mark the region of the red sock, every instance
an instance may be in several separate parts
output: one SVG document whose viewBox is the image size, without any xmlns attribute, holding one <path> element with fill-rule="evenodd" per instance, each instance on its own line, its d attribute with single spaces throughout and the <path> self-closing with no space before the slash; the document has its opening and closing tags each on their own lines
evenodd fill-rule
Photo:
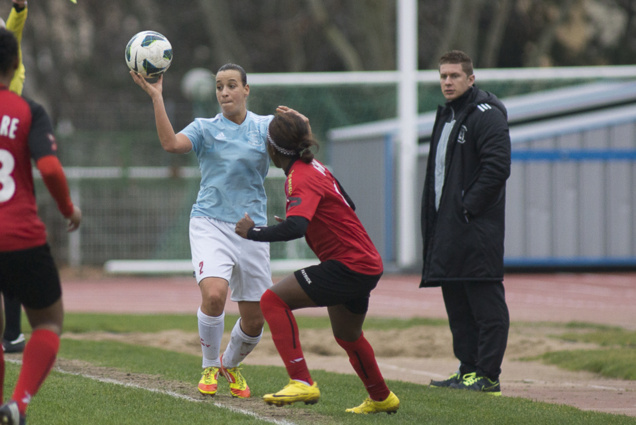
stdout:
<svg viewBox="0 0 636 425">
<path fill-rule="evenodd" d="M 389 396 L 390 392 L 378 367 L 375 357 L 373 349 L 362 333 L 359 339 L 353 342 L 348 342 L 336 337 L 337 343 L 347 352 L 351 364 L 358 375 L 363 382 L 365 387 L 369 394 L 370 398 L 376 401 L 383 401 Z"/>
<path fill-rule="evenodd" d="M 55 333 L 46 329 L 36 329 L 32 334 L 27 344 L 23 353 L 22 365 L 20 373 L 12 398 L 12 400 L 16 401 L 21 415 L 25 415 L 28 404 L 36 393 L 54 365 L 59 348 L 60 340 L 59 336 Z"/>
<path fill-rule="evenodd" d="M 0 353 L 0 403 L 4 403 L 3 394 L 4 387 L 5 367 L 4 350 L 1 350 Z"/>
<path fill-rule="evenodd" d="M 304 381 L 312 385 L 313 381 L 311 377 L 300 345 L 298 328 L 293 313 L 287 304 L 276 294 L 272 290 L 267 290 L 262 296 L 260 302 L 261 309 L 270 329 L 274 343 L 291 379 Z"/>
</svg>

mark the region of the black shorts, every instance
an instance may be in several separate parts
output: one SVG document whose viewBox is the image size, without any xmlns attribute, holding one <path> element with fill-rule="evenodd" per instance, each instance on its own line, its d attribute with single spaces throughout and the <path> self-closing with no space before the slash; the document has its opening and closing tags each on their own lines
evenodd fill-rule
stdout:
<svg viewBox="0 0 636 425">
<path fill-rule="evenodd" d="M 326 306 L 343 305 L 354 314 L 363 314 L 367 313 L 370 293 L 376 286 L 382 274 L 374 275 L 366 275 L 353 271 L 340 262 L 333 260 L 329 260 L 316 265 L 301 269 L 294 272 L 295 277 L 308 296 L 319 306 Z"/>
<path fill-rule="evenodd" d="M 58 270 L 50 251 L 49 244 L 37 247 L 18 251 L 0 252 L 0 292 L 17 299 L 27 308 L 36 309 L 42 309 L 50 306 L 60 298 L 62 293 Z"/>
</svg>

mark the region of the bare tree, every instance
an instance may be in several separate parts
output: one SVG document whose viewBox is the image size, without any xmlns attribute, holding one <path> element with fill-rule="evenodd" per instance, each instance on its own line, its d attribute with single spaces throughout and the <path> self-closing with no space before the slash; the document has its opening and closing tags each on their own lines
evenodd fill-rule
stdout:
<svg viewBox="0 0 636 425">
<path fill-rule="evenodd" d="M 481 67 L 490 68 L 495 67 L 497 64 L 499 53 L 505 29 L 509 19 L 512 4 L 512 0 L 497 0 L 493 6 L 494 11 L 491 16 L 493 17 L 489 26 L 481 52 L 479 64 Z"/>
<path fill-rule="evenodd" d="M 362 59 L 354 47 L 339 28 L 329 19 L 330 15 L 328 12 L 323 0 L 307 0 L 312 14 L 315 20 L 321 28 L 326 38 L 329 42 L 338 56 L 343 62 L 347 71 L 358 71 L 363 70 Z"/>
<path fill-rule="evenodd" d="M 168 36 L 175 49 L 175 59 L 163 86 L 172 93 L 178 93 L 179 76 L 192 67 L 218 65 L 229 61 L 238 62 L 251 72 L 293 72 L 347 70 L 395 70 L 396 10 L 397 0 L 269 0 L 265 2 L 250 0 L 198 0 L 188 5 L 168 0 L 149 0 L 70 3 L 66 0 L 48 0 L 31 4 L 23 38 L 23 50 L 27 76 L 24 93 L 47 105 L 54 116 L 60 112 L 59 105 L 75 102 L 101 102 L 137 99 L 139 93 L 131 89 L 123 58 L 124 46 L 133 34 L 142 30 L 156 30 Z M 636 1 L 628 0 L 418 0 L 419 65 L 436 69 L 439 56 L 449 49 L 461 49 L 473 56 L 478 67 L 563 65 L 629 64 L 636 53 Z M 621 15 L 619 33 L 609 42 L 594 34 L 585 49 L 574 51 L 563 44 L 564 25 L 573 23 L 572 11 L 588 10 L 591 3 L 603 6 L 610 17 Z M 10 1 L 0 13 L 7 17 Z M 605 19 L 602 25 L 611 25 L 617 21 Z"/>
<path fill-rule="evenodd" d="M 203 28 L 208 36 L 217 63 L 235 62 L 247 69 L 251 69 L 253 65 L 247 50 L 239 33 L 233 24 L 230 3 L 224 0 L 199 0 L 197 2 L 202 13 L 202 18 L 201 23 Z"/>
<path fill-rule="evenodd" d="M 569 11 L 573 4 L 576 0 L 562 0 L 552 3 L 546 3 L 544 6 L 545 21 L 538 39 L 535 43 L 530 44 L 524 62 L 524 66 L 531 67 L 546 65 L 546 59 L 551 58 L 551 50 L 555 41 L 557 31 L 560 25 L 566 22 L 568 17 Z"/>
<path fill-rule="evenodd" d="M 609 61 L 610 63 L 625 64 L 633 63 L 634 54 L 634 50 L 636 50 L 636 5 L 633 0 L 609 0 L 609 3 L 615 3 L 617 7 L 624 11 L 624 15 L 626 16 L 626 22 L 624 31 L 613 49 L 612 60 Z"/>
<path fill-rule="evenodd" d="M 285 20 L 279 26 L 281 33 L 280 42 L 284 47 L 283 52 L 289 53 L 282 56 L 287 69 L 292 72 L 302 72 L 307 62 L 307 52 L 298 36 L 306 37 L 306 29 L 309 18 L 308 13 L 302 10 L 301 4 L 296 0 L 283 0 L 283 4 L 281 12 L 285 13 Z"/>
<path fill-rule="evenodd" d="M 435 56 L 431 59 L 430 68 L 436 68 L 438 58 L 446 52 L 450 50 L 459 49 L 476 58 L 478 58 L 479 48 L 480 15 L 487 0 L 450 0 L 450 5 L 440 38 Z"/>
<path fill-rule="evenodd" d="M 359 7 L 357 1 L 346 13 L 350 17 L 354 32 L 351 36 L 356 36 L 353 42 L 361 54 L 365 70 L 391 70 L 396 68 L 396 0 L 365 0 L 365 7 Z"/>
</svg>

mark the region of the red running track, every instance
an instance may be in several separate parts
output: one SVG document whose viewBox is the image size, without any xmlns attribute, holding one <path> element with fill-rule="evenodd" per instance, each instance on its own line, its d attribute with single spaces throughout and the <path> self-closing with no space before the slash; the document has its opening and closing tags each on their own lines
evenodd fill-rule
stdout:
<svg viewBox="0 0 636 425">
<path fill-rule="evenodd" d="M 545 321 L 564 322 L 577 321 L 621 326 L 630 329 L 636 329 L 636 273 L 580 274 L 510 274 L 505 277 L 506 296 L 512 321 L 541 322 Z M 193 278 L 180 276 L 167 277 L 103 276 L 84 278 L 67 273 L 62 275 L 64 304 L 66 312 L 143 313 L 196 313 L 200 300 L 200 293 Z M 385 275 L 371 295 L 369 316 L 409 318 L 413 317 L 446 318 L 440 288 L 419 289 L 419 275 Z M 316 315 L 326 315 L 325 308 L 299 310 L 297 314 Z M 237 305 L 229 300 L 226 306 L 227 313 L 237 313 Z"/>
</svg>

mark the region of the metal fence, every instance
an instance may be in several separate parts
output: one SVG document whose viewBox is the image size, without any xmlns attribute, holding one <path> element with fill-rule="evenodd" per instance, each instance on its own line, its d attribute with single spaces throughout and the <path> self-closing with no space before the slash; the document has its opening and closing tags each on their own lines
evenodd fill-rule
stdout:
<svg viewBox="0 0 636 425">
<path fill-rule="evenodd" d="M 200 178 L 199 170 L 195 167 L 70 167 L 65 168 L 73 200 L 79 205 L 83 213 L 83 224 L 77 232 L 67 234 L 64 221 L 40 178 L 35 181 L 39 212 L 48 229 L 49 240 L 58 264 L 74 266 L 103 266 L 108 260 L 182 260 L 190 258 L 188 231 L 190 209 L 196 199 Z M 283 190 L 284 174 L 277 169 L 271 169 L 265 183 L 268 200 L 268 218 L 270 223 L 275 223 L 273 215 L 285 216 L 285 200 Z M 271 260 L 310 260 L 316 258 L 303 239 L 286 242 L 271 243 Z"/>
<path fill-rule="evenodd" d="M 603 83 L 535 94 L 503 100 L 508 107 L 512 145 L 511 175 L 507 183 L 505 263 L 508 267 L 533 268 L 598 267 L 636 267 L 636 197 L 633 192 L 636 178 L 636 83 Z M 397 153 L 399 146 L 397 121 L 385 121 L 331 131 L 332 153 L 331 164 L 335 173 L 356 202 L 359 215 L 386 263 L 397 262 L 398 250 L 396 223 L 397 212 L 395 198 L 399 186 Z M 416 196 L 421 197 L 428 154 L 428 143 L 435 114 L 431 113 L 419 116 L 420 143 L 417 159 L 417 175 L 414 181 Z M 416 253 L 422 253 L 419 220 L 413 230 L 416 237 Z M 352 157 L 367 167 L 352 167 Z M 418 256 L 418 263 L 413 269 L 418 270 L 422 263 Z"/>
</svg>

